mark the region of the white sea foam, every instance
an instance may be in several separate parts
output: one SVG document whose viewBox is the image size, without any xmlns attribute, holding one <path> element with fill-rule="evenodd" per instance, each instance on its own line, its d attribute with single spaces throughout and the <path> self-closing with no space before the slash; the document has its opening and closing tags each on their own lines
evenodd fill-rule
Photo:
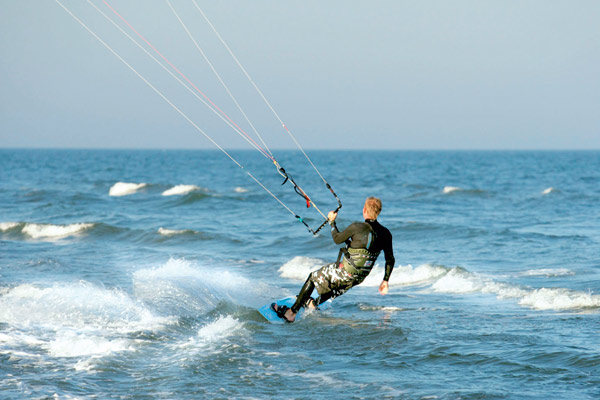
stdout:
<svg viewBox="0 0 600 400">
<path fill-rule="evenodd" d="M 378 306 L 366 305 L 362 304 L 358 306 L 361 310 L 368 311 L 379 311 L 394 312 L 405 311 L 406 309 L 404 308 L 392 306 Z"/>
<path fill-rule="evenodd" d="M 175 321 L 173 317 L 161 317 L 154 314 L 143 304 L 132 299 L 125 293 L 119 290 L 101 288 L 86 282 L 59 283 L 46 287 L 30 284 L 23 284 L 10 289 L 0 296 L 0 323 L 8 324 L 9 328 L 0 342 L 8 342 L 13 349 L 23 346 L 40 349 L 53 357 L 87 357 L 98 358 L 117 352 L 133 350 L 136 342 L 128 337 L 132 333 L 142 331 L 156 331 Z M 86 369 L 92 368 L 91 363 L 81 361 L 75 368 Z M 26 333 L 35 331 L 35 337 Z M 10 351 L 12 356 L 17 356 L 14 351 Z"/>
<path fill-rule="evenodd" d="M 246 333 L 243 323 L 233 317 L 229 316 L 221 316 L 215 320 L 206 324 L 198 330 L 197 335 L 190 337 L 186 340 L 180 341 L 169 345 L 174 351 L 174 357 L 176 357 L 178 362 L 186 362 L 188 358 L 192 357 L 196 358 L 198 355 L 205 356 L 209 356 L 215 353 L 221 352 L 224 346 L 229 346 L 233 343 L 231 337 L 235 335 L 235 342 L 239 341 L 241 336 Z"/>
<path fill-rule="evenodd" d="M 523 297 L 528 292 L 517 285 L 502 282 L 498 282 L 492 279 L 476 274 L 467 271 L 461 268 L 457 267 L 451 270 L 432 285 L 432 289 L 439 293 L 463 294 L 474 293 L 480 293 L 495 294 L 499 298 L 503 299 Z"/>
<path fill-rule="evenodd" d="M 178 315 L 201 315 L 214 309 L 220 302 L 225 301 L 252 307 L 260 307 L 278 293 L 276 289 L 263 283 L 251 280 L 239 274 L 219 268 L 214 265 L 205 266 L 183 259 L 176 259 L 172 258 L 159 267 L 139 270 L 134 273 L 134 289 L 137 297 L 143 299 L 145 303 L 151 304 L 154 308 Z"/>
<path fill-rule="evenodd" d="M 34 239 L 59 239 L 78 235 L 93 227 L 94 223 L 78 223 L 66 225 L 43 224 L 27 223 L 22 227 L 22 233 L 27 235 Z"/>
<path fill-rule="evenodd" d="M 248 192 L 248 189 L 241 187 L 236 187 L 234 190 L 235 192 L 240 193 L 244 193 Z"/>
<path fill-rule="evenodd" d="M 588 293 L 561 288 L 541 288 L 533 291 L 524 296 L 519 302 L 520 305 L 526 306 L 540 310 L 560 310 L 575 309 L 595 307 L 600 307 L 600 296 Z"/>
<path fill-rule="evenodd" d="M 21 224 L 17 222 L 4 222 L 0 223 L 0 231 L 3 232 L 7 232 L 5 231 L 11 230 L 18 227 Z"/>
<path fill-rule="evenodd" d="M 477 293 L 485 293 L 494 294 L 501 299 L 519 299 L 518 303 L 523 306 L 541 310 L 559 310 L 600 307 L 600 296 L 578 291 L 562 288 L 548 289 L 544 288 L 532 290 L 508 283 L 500 282 L 466 271 L 461 268 L 455 268 L 433 284 L 432 288 L 435 292 L 456 294 Z M 568 274 L 572 272 L 563 268 L 559 270 L 540 270 L 528 271 L 536 274 L 540 272 L 544 274 L 553 273 Z"/>
<path fill-rule="evenodd" d="M 444 293 L 462 294 L 478 292 L 483 290 L 485 286 L 485 281 L 479 276 L 472 274 L 461 268 L 456 267 L 452 269 L 444 276 L 438 280 L 432 285 L 432 289 L 437 292 Z"/>
<path fill-rule="evenodd" d="M 549 187 L 547 188 L 540 193 L 543 195 L 547 195 L 558 191 L 558 190 L 552 187 Z"/>
<path fill-rule="evenodd" d="M 25 284 L 12 288 L 0 297 L 0 321 L 14 326 L 50 326 L 59 330 L 65 327 L 81 329 L 104 329 L 108 327 L 113 331 L 124 332 L 129 332 L 158 329 L 172 320 L 169 318 L 157 317 L 142 304 L 132 299 L 125 293 L 119 290 L 112 290 L 98 287 L 86 282 L 82 281 L 77 283 L 58 283 L 48 287 L 42 287 L 30 284 Z"/>
<path fill-rule="evenodd" d="M 202 190 L 202 188 L 194 185 L 177 185 L 167 190 L 162 193 L 162 196 L 183 195 L 196 191 L 198 191 Z"/>
<path fill-rule="evenodd" d="M 470 272 L 460 267 L 450 268 L 436 265 L 424 264 L 414 268 L 410 265 L 406 266 L 396 266 L 389 281 L 390 286 L 416 286 L 431 285 L 430 289 L 437 293 L 460 295 L 480 293 L 485 294 L 493 294 L 499 299 L 516 299 L 520 305 L 538 309 L 550 309 L 554 310 L 573 309 L 591 307 L 600 307 L 600 296 L 566 289 L 531 289 L 507 282 L 498 281 L 493 278 Z M 279 268 L 280 276 L 304 282 L 308 274 L 324 264 L 321 260 L 304 257 L 295 257 Z M 526 271 L 523 276 L 558 276 L 573 275 L 572 270 L 562 269 L 543 269 Z M 384 272 L 384 267 L 376 265 L 361 286 L 376 287 L 380 285 Z"/>
<path fill-rule="evenodd" d="M 319 259 L 306 257 L 302 256 L 297 256 L 287 262 L 279 268 L 279 272 L 281 277 L 291 279 L 305 281 L 308 275 L 313 271 L 326 264 L 326 263 Z"/>
<path fill-rule="evenodd" d="M 443 194 L 449 194 L 454 192 L 463 190 L 462 188 L 453 186 L 445 186 L 443 189 Z"/>
<path fill-rule="evenodd" d="M 215 321 L 200 328 L 197 335 L 198 339 L 205 343 L 223 339 L 224 338 L 230 336 L 241 329 L 242 325 L 238 320 L 230 316 L 222 316 Z"/>
<path fill-rule="evenodd" d="M 121 196 L 130 195 L 135 193 L 141 189 L 147 186 L 147 183 L 135 183 L 117 182 L 110 188 L 109 193 L 110 196 Z"/>
<path fill-rule="evenodd" d="M 62 394 L 60 395 L 56 393 L 53 393 L 55 394 L 51 397 L 55 400 L 82 400 L 86 398 L 84 397 L 79 397 L 67 394 Z"/>
<path fill-rule="evenodd" d="M 161 227 L 157 230 L 159 234 L 165 236 L 170 236 L 189 233 L 194 233 L 194 231 L 192 230 L 172 230 Z"/>
<path fill-rule="evenodd" d="M 70 357 L 93 356 L 106 356 L 116 352 L 129 351 L 134 350 L 131 341 L 123 338 L 110 340 L 98 335 L 86 333 L 65 331 L 67 332 L 58 332 L 55 339 L 44 345 L 50 355 L 57 357 Z"/>
<path fill-rule="evenodd" d="M 568 276 L 575 275 L 574 271 L 564 268 L 557 268 L 555 269 L 540 269 L 528 270 L 521 274 L 523 276 L 542 276 L 551 277 Z"/>
<path fill-rule="evenodd" d="M 433 282 L 440 277 L 448 273 L 449 269 L 445 267 L 427 264 L 423 264 L 415 268 L 411 265 L 395 267 L 389 281 L 389 286 L 406 286 L 419 285 Z M 363 286 L 378 287 L 381 283 L 385 270 L 383 266 L 376 265 L 362 284 Z"/>
<path fill-rule="evenodd" d="M 49 239 L 49 240 L 65 238 L 71 236 L 76 236 L 93 227 L 96 224 L 90 223 L 79 223 L 63 225 L 36 223 L 3 222 L 4 223 L 0 223 L 0 231 L 5 232 L 12 230 L 18 231 L 34 239 Z"/>
</svg>

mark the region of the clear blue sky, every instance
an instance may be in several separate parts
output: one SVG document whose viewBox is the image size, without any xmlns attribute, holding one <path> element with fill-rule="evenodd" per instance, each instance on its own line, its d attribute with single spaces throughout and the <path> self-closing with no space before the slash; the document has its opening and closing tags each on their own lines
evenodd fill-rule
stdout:
<svg viewBox="0 0 600 400">
<path fill-rule="evenodd" d="M 310 149 L 600 149 L 600 1 L 307 1 L 197 0 L 211 20 L 303 146 Z M 212 148 L 214 147 L 52 0 L 0 1 L 0 147 L 135 148 Z M 164 1 L 108 1 L 245 130 L 249 129 Z M 181 87 L 83 0 L 60 0 L 225 148 L 247 148 L 235 133 Z M 272 148 L 293 148 L 293 144 L 266 108 L 190 2 L 175 0 L 174 5 Z M 102 10 L 111 13 L 100 0 L 92 0 Z"/>
</svg>

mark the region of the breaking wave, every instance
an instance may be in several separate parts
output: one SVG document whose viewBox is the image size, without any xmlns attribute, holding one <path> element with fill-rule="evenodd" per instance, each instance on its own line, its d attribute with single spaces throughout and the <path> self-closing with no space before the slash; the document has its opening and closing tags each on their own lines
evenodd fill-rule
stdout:
<svg viewBox="0 0 600 400">
<path fill-rule="evenodd" d="M 49 286 L 26 284 L 7 289 L 0 296 L 0 322 L 8 325 L 0 339 L 0 351 L 12 353 L 21 346 L 34 347 L 53 357 L 91 357 L 95 359 L 118 352 L 134 350 L 135 342 L 128 334 L 143 331 L 157 331 L 174 322 L 174 318 L 157 316 L 144 305 L 120 290 L 103 288 L 84 281 L 74 283 L 59 283 Z"/>
<path fill-rule="evenodd" d="M 19 226 L 23 224 L 16 222 L 4 222 L 0 223 L 0 231 L 3 232 L 7 232 L 19 227 Z"/>
<path fill-rule="evenodd" d="M 561 288 L 543 288 L 534 290 L 522 297 L 518 304 L 540 310 L 563 310 L 587 308 L 596 308 L 600 307 L 600 295 L 595 295 L 588 293 Z"/>
<path fill-rule="evenodd" d="M 185 230 L 172 230 L 161 227 L 157 230 L 160 235 L 167 236 L 181 235 L 188 234 L 192 234 L 196 233 L 196 231 L 187 229 Z"/>
<path fill-rule="evenodd" d="M 109 196 L 113 196 L 117 197 L 129 195 L 133 194 L 146 187 L 148 183 L 135 183 L 117 182 L 110 188 L 109 192 Z"/>
<path fill-rule="evenodd" d="M 485 195 L 489 193 L 484 190 L 478 189 L 466 189 L 461 187 L 453 186 L 445 186 L 442 190 L 442 194 L 449 195 L 457 194 L 474 195 Z"/>
<path fill-rule="evenodd" d="M 550 269 L 547 268 L 543 269 L 538 269 L 525 271 L 521 276 L 542 276 L 549 277 L 570 276 L 575 275 L 575 273 L 568 269 L 564 268 Z"/>
<path fill-rule="evenodd" d="M 162 193 L 162 196 L 183 195 L 191 193 L 192 192 L 205 190 L 203 188 L 193 185 L 177 185 L 167 190 Z"/>
<path fill-rule="evenodd" d="M 447 194 L 464 190 L 465 189 L 463 189 L 459 187 L 449 186 L 445 186 L 442 191 L 443 194 Z"/>
<path fill-rule="evenodd" d="M 326 264 L 325 262 L 321 260 L 316 258 L 312 258 L 301 256 L 297 256 L 287 262 L 279 268 L 280 276 L 285 278 L 305 281 L 309 273 Z"/>
<path fill-rule="evenodd" d="M 549 187 L 547 188 L 540 193 L 543 195 L 547 195 L 553 193 L 558 193 L 559 191 L 560 190 L 553 188 L 555 187 Z"/>
<path fill-rule="evenodd" d="M 184 352 L 186 358 L 193 357 L 199 354 L 209 355 L 220 351 L 220 347 L 227 344 L 227 341 L 230 337 L 246 333 L 243 322 L 229 315 L 221 316 L 198 329 L 197 334 L 183 341 L 177 342 L 170 346 L 179 353 Z"/>
<path fill-rule="evenodd" d="M 143 269 L 136 271 L 133 276 L 134 290 L 136 297 L 151 305 L 156 309 L 172 314 L 188 316 L 204 315 L 215 309 L 223 302 L 232 304 L 248 306 L 258 308 L 271 299 L 276 289 L 260 282 L 253 281 L 239 274 L 226 270 L 222 270 L 213 266 L 203 266 L 184 259 L 177 259 L 173 258 L 164 264 L 155 268 Z"/>
<path fill-rule="evenodd" d="M 55 240 L 66 238 L 72 236 L 77 236 L 94 227 L 97 224 L 91 223 L 78 223 L 62 225 L 58 224 L 32 223 L 16 222 L 4 222 L 0 224 L 0 232 L 7 233 L 20 233 L 32 239 Z"/>
<path fill-rule="evenodd" d="M 426 287 L 426 292 L 443 293 L 452 295 L 485 294 L 491 294 L 502 300 L 510 299 L 517 300 L 518 304 L 530 308 L 540 310 L 574 310 L 583 308 L 600 307 L 600 295 L 560 288 L 546 288 L 536 289 L 506 282 L 499 281 L 493 278 L 474 273 L 460 267 L 449 268 L 439 265 L 424 264 L 415 268 L 411 265 L 395 267 L 389 282 L 390 286 L 411 286 Z M 308 274 L 325 264 L 322 260 L 299 256 L 292 259 L 278 269 L 281 277 L 295 280 L 301 282 L 307 278 Z M 520 276 L 544 276 L 548 277 L 572 275 L 572 271 L 565 269 L 541 269 L 528 271 Z M 361 286 L 378 287 L 384 274 L 383 266 L 376 265 Z"/>
</svg>

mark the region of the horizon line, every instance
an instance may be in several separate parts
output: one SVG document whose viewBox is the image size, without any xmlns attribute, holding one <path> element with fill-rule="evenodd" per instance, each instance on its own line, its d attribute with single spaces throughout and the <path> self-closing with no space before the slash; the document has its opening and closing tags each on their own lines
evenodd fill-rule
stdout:
<svg viewBox="0 0 600 400">
<path fill-rule="evenodd" d="M 384 152 L 403 151 L 407 151 L 424 152 L 428 151 L 441 152 L 448 151 L 467 152 L 471 151 L 486 152 L 508 152 L 512 151 L 519 152 L 537 151 L 541 152 L 582 151 L 600 151 L 600 148 L 497 148 L 368 148 L 364 149 L 350 148 L 329 149 L 325 148 L 303 148 L 307 151 L 380 151 Z M 217 148 L 169 147 L 57 147 L 24 147 L 20 146 L 8 147 L 0 146 L 0 150 L 60 150 L 111 151 L 221 151 Z M 275 151 L 301 151 L 293 147 L 283 147 L 281 148 L 270 148 Z M 257 150 L 250 148 L 226 148 L 227 151 L 246 151 L 251 152 Z"/>
</svg>

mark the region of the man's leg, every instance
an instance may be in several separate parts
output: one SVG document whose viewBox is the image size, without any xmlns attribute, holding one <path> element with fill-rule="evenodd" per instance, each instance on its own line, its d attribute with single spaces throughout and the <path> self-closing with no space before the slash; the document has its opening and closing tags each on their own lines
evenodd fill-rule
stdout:
<svg viewBox="0 0 600 400">
<path fill-rule="evenodd" d="M 350 275 L 337 265 L 337 262 L 323 266 L 318 270 L 311 273 L 301 290 L 294 305 L 285 312 L 285 318 L 290 322 L 294 321 L 297 313 L 301 308 L 306 306 L 306 302 L 310 299 L 310 296 L 315 288 L 319 294 L 317 301 L 317 305 L 322 303 L 330 299 L 340 296 L 352 287 L 362 282 L 364 278 L 358 279 L 354 276 Z"/>
<path fill-rule="evenodd" d="M 295 304 L 290 308 L 295 315 L 299 311 L 302 306 L 303 308 L 309 299 L 315 287 L 315 285 L 312 280 L 313 273 L 310 273 L 305 283 L 301 289 L 297 297 Z"/>
<path fill-rule="evenodd" d="M 316 301 L 317 306 L 328 300 L 339 296 L 344 293 L 356 284 L 360 283 L 352 276 L 347 273 L 336 264 L 338 263 L 333 263 L 324 266 L 317 270 L 311 273 L 298 294 L 295 304 L 290 309 L 295 315 L 301 308 L 306 306 L 315 287 L 319 295 Z"/>
</svg>

